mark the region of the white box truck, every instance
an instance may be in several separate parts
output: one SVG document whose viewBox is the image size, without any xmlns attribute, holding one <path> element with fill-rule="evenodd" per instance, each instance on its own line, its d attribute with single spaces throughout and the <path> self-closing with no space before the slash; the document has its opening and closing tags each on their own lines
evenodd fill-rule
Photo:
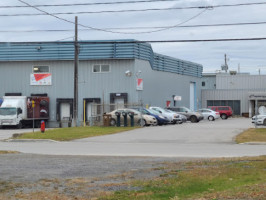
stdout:
<svg viewBox="0 0 266 200">
<path fill-rule="evenodd" d="M 49 98 L 47 97 L 40 97 L 12 96 L 4 96 L 3 98 L 3 102 L 0 108 L 0 127 L 12 126 L 16 126 L 18 128 L 22 128 L 23 126 L 27 126 L 32 127 L 34 122 L 35 127 L 40 127 L 41 122 L 42 120 L 47 121 L 49 118 Z"/>
</svg>

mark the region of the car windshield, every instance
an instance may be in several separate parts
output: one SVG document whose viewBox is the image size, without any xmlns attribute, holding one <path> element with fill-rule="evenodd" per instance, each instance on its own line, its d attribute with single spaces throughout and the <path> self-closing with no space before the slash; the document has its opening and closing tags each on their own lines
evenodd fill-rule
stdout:
<svg viewBox="0 0 266 200">
<path fill-rule="evenodd" d="M 16 115 L 17 113 L 17 112 L 16 108 L 0 108 L 0 115 Z"/>
<path fill-rule="evenodd" d="M 193 112 L 191 110 L 185 107 L 183 107 L 184 112 Z"/>
<path fill-rule="evenodd" d="M 147 111 L 155 115 L 156 115 L 160 114 L 154 110 L 150 109 L 146 109 L 149 110 Z"/>
</svg>

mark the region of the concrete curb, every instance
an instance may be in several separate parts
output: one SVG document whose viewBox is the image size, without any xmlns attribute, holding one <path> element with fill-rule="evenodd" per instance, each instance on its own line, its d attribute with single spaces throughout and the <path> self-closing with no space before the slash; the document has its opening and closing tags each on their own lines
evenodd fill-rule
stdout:
<svg viewBox="0 0 266 200">
<path fill-rule="evenodd" d="M 241 144 L 254 145 L 266 145 L 266 142 L 247 142 L 243 143 L 238 143 Z"/>
</svg>

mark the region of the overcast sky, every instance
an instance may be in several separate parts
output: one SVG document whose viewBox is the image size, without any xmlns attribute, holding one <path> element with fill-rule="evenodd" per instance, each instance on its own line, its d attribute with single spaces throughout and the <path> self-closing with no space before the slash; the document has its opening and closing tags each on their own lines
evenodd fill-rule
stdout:
<svg viewBox="0 0 266 200">
<path fill-rule="evenodd" d="M 161 2 L 163 1 L 144 3 L 116 4 L 95 5 L 69 6 L 37 7 L 48 13 L 63 13 L 70 12 L 74 14 L 56 15 L 66 20 L 74 22 L 75 16 L 78 16 L 79 24 L 86 26 L 103 29 L 113 28 L 144 27 L 159 27 L 179 25 L 183 26 L 238 23 L 243 23 L 266 22 L 266 2 L 265 0 L 172 0 Z M 234 70 L 254 74 L 258 74 L 260 69 L 260 74 L 266 74 L 266 40 L 258 41 L 242 41 L 220 42 L 174 43 L 153 43 L 152 46 L 154 51 L 165 55 L 202 64 L 205 72 L 214 72 L 221 69 L 221 65 L 224 64 L 224 54 L 227 54 L 229 70 Z M 18 0 L 0 0 L 0 19 L 1 24 L 0 35 L 0 42 L 35 41 L 70 41 L 74 39 L 74 26 L 73 24 L 48 15 L 26 16 L 2 16 L 5 15 L 32 14 L 42 14 L 44 13 L 31 7 L 23 8 L 14 7 L 10 8 L 3 8 L 3 6 L 26 6 Z M 129 34 L 113 33 L 86 29 L 83 27 L 79 27 L 79 40 L 133 39 L 140 40 L 196 40 L 238 38 L 259 38 L 266 37 L 266 23 L 258 25 L 191 27 L 179 27 L 158 31 L 159 29 L 111 29 L 112 32 L 135 33 L 139 34 Z M 158 11 L 129 12 L 111 13 L 78 14 L 75 12 L 89 12 L 113 10 L 152 9 L 177 8 L 210 6 L 251 3 L 262 3 L 265 2 L 265 4 L 228 7 L 215 7 L 211 9 L 195 8 L 197 9 L 177 9 Z M 89 3 L 104 2 L 113 2 L 142 1 L 140 0 L 55 0 L 51 1 L 31 0 L 22 0 L 31 5 L 44 5 Z M 52 32 L 20 32 L 31 30 L 70 30 L 64 32 L 60 31 Z M 147 33 L 141 33 L 155 30 L 159 32 Z"/>
</svg>

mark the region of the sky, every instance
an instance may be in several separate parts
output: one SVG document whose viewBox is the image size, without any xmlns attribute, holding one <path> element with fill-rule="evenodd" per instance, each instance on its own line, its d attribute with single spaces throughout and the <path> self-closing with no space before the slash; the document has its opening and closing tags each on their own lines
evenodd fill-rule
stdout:
<svg viewBox="0 0 266 200">
<path fill-rule="evenodd" d="M 165 1 L 147 0 L 152 2 L 135 2 L 144 0 L 50 0 L 44 1 L 38 0 L 0 0 L 0 42 L 55 41 L 74 41 L 74 26 L 75 16 L 78 17 L 79 28 L 78 37 L 80 41 L 89 40 L 134 39 L 143 41 L 188 40 L 230 39 L 249 38 L 266 38 L 266 0 L 173 0 Z M 266 40 L 255 40 L 253 41 L 187 42 L 151 43 L 154 52 L 181 59 L 197 63 L 202 64 L 204 73 L 213 73 L 218 71 L 225 62 L 225 53 L 227 56 L 227 63 L 230 71 L 248 72 L 252 74 L 266 74 Z M 87 3 L 106 3 L 117 2 L 113 4 L 58 6 L 35 7 L 38 5 L 86 4 Z M 264 24 L 223 26 L 202 26 L 194 27 L 197 25 L 203 25 L 251 23 L 257 23 L 259 22 L 265 22 Z M 218 5 L 226 5 L 245 4 L 248 3 L 257 3 L 256 5 L 220 6 Z M 44 14 L 40 15 L 22 16 L 19 14 Z M 132 12 L 127 10 L 139 10 L 141 9 L 146 11 Z M 101 12 L 104 11 L 117 11 L 122 10 L 125 12 Z M 163 10 L 150 11 L 146 9 L 165 9 Z M 188 7 L 197 7 L 188 9 L 176 9 Z M 119 2 L 131 2 L 136 1 L 133 3 L 116 3 Z M 153 27 L 173 27 L 171 28 L 155 28 Z M 53 13 L 70 13 L 68 14 L 55 14 Z M 141 29 L 136 27 L 147 27 Z M 27 6 L 25 7 L 15 7 L 17 6 Z"/>
</svg>

